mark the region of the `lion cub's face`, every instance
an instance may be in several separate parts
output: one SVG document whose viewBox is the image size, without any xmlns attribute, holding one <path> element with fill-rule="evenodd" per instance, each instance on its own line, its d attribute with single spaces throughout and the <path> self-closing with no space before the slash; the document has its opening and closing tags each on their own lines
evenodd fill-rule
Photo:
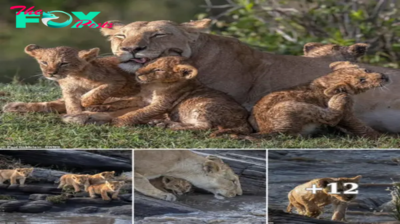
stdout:
<svg viewBox="0 0 400 224">
<path fill-rule="evenodd" d="M 90 50 L 84 50 L 80 51 L 71 47 L 67 47 L 43 48 L 35 44 L 31 44 L 25 47 L 25 52 L 36 59 L 38 62 L 42 71 L 44 77 L 51 80 L 58 80 L 62 79 L 66 77 L 70 74 L 75 73 L 80 71 L 92 60 L 98 55 L 99 49 L 95 48 Z"/>
<path fill-rule="evenodd" d="M 80 185 L 84 185 L 89 183 L 89 175 L 73 175 L 72 178 L 74 181 L 76 183 Z"/>
<path fill-rule="evenodd" d="M 19 173 L 17 174 L 20 174 L 22 176 L 28 177 L 26 176 L 28 176 L 33 172 L 34 168 L 19 168 L 15 170 Z"/>
<path fill-rule="evenodd" d="M 185 180 L 178 178 L 163 176 L 162 181 L 165 189 L 170 190 L 175 194 L 178 195 L 182 195 L 185 193 L 189 192 L 192 188 L 192 184 L 189 182 Z"/>
<path fill-rule="evenodd" d="M 168 84 L 187 81 L 187 80 L 195 78 L 197 75 L 197 69 L 192 66 L 187 64 L 187 60 L 181 57 L 175 56 L 169 56 L 167 57 L 163 57 L 150 62 L 141 68 L 136 71 L 136 78 L 139 83 L 146 84 L 153 83 L 164 84 Z"/>
<path fill-rule="evenodd" d="M 122 181 L 112 181 L 108 182 L 107 180 L 106 184 L 110 191 L 116 191 L 121 188 L 124 184 L 126 182 Z"/>
<path fill-rule="evenodd" d="M 99 174 L 103 177 L 103 178 L 107 180 L 111 179 L 115 179 L 114 178 L 115 171 L 106 171 Z"/>
<path fill-rule="evenodd" d="M 357 61 L 357 59 L 365 55 L 366 52 L 369 45 L 363 43 L 359 43 L 349 46 L 342 46 L 335 44 L 309 43 L 305 44 L 303 50 L 305 58 L 306 57 L 318 58 L 319 57 L 330 57 L 334 61 Z"/>
<path fill-rule="evenodd" d="M 343 92 L 350 94 L 358 94 L 370 89 L 384 86 L 389 82 L 389 78 L 385 75 L 380 73 L 373 72 L 367 69 L 361 68 L 357 65 L 349 62 L 335 62 L 330 64 L 330 66 L 333 70 L 333 72 L 316 80 L 318 82 L 325 87 L 328 92 L 324 92 L 327 96 Z"/>
<path fill-rule="evenodd" d="M 345 183 L 353 183 L 358 184 L 362 176 L 361 177 L 360 175 L 352 178 L 324 178 L 320 179 L 318 185 L 323 188 L 325 188 L 323 190 L 325 193 L 332 192 L 332 186 L 328 186 L 328 184 L 337 183 L 337 190 L 338 194 L 329 194 L 330 196 L 334 197 L 339 200 L 345 202 L 350 201 L 356 198 L 357 194 L 345 194 L 345 191 L 349 191 L 352 187 L 353 186 L 349 184 L 345 186 Z"/>
</svg>

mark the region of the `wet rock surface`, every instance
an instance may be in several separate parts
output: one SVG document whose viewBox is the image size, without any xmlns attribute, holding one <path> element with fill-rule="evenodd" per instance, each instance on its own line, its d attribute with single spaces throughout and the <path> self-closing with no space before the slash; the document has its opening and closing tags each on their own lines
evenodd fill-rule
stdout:
<svg viewBox="0 0 400 224">
<path fill-rule="evenodd" d="M 270 150 L 268 163 L 269 165 L 269 198 L 269 208 L 282 211 L 286 211 L 286 207 L 288 203 L 287 195 L 290 190 L 299 185 L 315 178 L 330 177 L 353 177 L 357 175 L 363 176 L 359 183 L 358 194 L 356 200 L 350 202 L 346 216 L 348 223 L 384 223 L 396 220 L 392 216 L 390 204 L 391 198 L 390 191 L 386 190 L 395 182 L 400 182 L 399 169 L 399 164 L 397 160 L 400 156 L 400 151 L 392 150 L 303 150 Z M 322 216 L 323 220 L 330 220 L 332 213 L 332 206 L 327 206 Z"/>
</svg>

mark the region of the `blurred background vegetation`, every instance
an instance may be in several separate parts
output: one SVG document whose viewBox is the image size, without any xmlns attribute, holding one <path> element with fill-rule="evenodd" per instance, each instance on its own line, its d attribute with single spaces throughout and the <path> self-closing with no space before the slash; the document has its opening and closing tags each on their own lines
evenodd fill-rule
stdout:
<svg viewBox="0 0 400 224">
<path fill-rule="evenodd" d="M 164 19 L 182 22 L 206 17 L 214 19 L 212 33 L 236 37 L 256 48 L 278 54 L 302 55 L 302 46 L 308 42 L 336 43 L 343 45 L 348 45 L 358 42 L 371 44 L 367 57 L 362 58 L 363 62 L 389 67 L 398 68 L 400 57 L 400 1 L 394 0 L 184 0 L 77 0 L 70 0 L 66 1 L 56 0 L 0 0 L 1 7 L 0 12 L 0 82 L 32 83 L 38 80 L 40 72 L 37 62 L 23 52 L 24 46 L 33 43 L 48 47 L 64 45 L 86 49 L 94 47 L 101 47 L 101 53 L 110 53 L 110 45 L 97 29 L 91 29 L 87 27 L 79 29 L 72 29 L 68 27 L 58 29 L 46 27 L 41 23 L 28 24 L 26 29 L 15 29 L 15 10 L 10 10 L 11 6 L 18 5 L 35 6 L 35 10 L 40 9 L 46 11 L 59 10 L 67 12 L 80 11 L 87 13 L 91 11 L 98 11 L 102 12 L 94 19 L 98 24 L 108 20 L 121 20 L 125 22 L 131 22 L 141 20 L 155 20 Z M 61 17 L 58 22 L 64 22 L 67 17 Z"/>
</svg>

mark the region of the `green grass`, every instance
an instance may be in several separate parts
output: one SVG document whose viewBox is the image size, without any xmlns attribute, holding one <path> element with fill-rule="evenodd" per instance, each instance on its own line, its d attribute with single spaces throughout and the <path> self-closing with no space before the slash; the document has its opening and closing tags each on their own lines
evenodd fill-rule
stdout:
<svg viewBox="0 0 400 224">
<path fill-rule="evenodd" d="M 91 125 L 81 126 L 62 123 L 57 114 L 41 114 L 37 113 L 21 114 L 6 114 L 0 113 L 0 148 L 4 147 L 17 146 L 23 147 L 27 146 L 73 148 L 396 148 L 400 147 L 400 139 L 391 137 L 385 136 L 377 140 L 369 140 L 361 138 L 353 138 L 346 136 L 342 136 L 328 132 L 326 135 L 315 138 L 296 138 L 288 136 L 279 136 L 271 140 L 264 140 L 260 142 L 253 142 L 241 140 L 225 139 L 212 139 L 208 137 L 211 131 L 174 131 L 146 126 L 130 127 L 126 127 L 120 128 L 116 127 Z M 0 108 L 6 103 L 18 101 L 29 102 L 48 101 L 58 99 L 61 95 L 59 88 L 54 83 L 44 82 L 34 85 L 0 84 Z"/>
</svg>

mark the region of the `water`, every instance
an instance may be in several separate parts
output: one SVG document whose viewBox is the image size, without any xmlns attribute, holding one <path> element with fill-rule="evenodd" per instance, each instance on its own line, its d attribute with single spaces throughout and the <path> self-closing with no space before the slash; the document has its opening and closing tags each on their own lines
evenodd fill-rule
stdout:
<svg viewBox="0 0 400 224">
<path fill-rule="evenodd" d="M 391 200 L 390 192 L 386 190 L 388 186 L 380 186 L 375 184 L 389 184 L 393 182 L 400 182 L 399 163 L 397 160 L 400 156 L 400 151 L 391 150 L 305 150 L 272 150 L 268 161 L 269 171 L 269 188 L 268 192 L 269 207 L 279 209 L 286 211 L 286 207 L 288 203 L 287 195 L 289 191 L 298 185 L 306 182 L 312 179 L 326 177 L 353 177 L 357 175 L 363 175 L 359 187 L 359 193 L 355 201 L 351 202 L 346 216 L 348 222 L 370 222 L 395 221 L 390 213 L 374 212 L 380 205 Z M 329 219 L 332 215 L 331 206 L 325 208 L 322 219 Z"/>
<path fill-rule="evenodd" d="M 0 223 L 13 224 L 79 224 L 132 224 L 132 220 L 130 216 L 125 216 L 113 217 L 109 215 L 100 215 L 96 214 L 96 216 L 92 215 L 73 214 L 65 213 L 61 214 L 47 213 L 36 214 L 18 213 L 2 213 L 0 217 Z"/>
</svg>

